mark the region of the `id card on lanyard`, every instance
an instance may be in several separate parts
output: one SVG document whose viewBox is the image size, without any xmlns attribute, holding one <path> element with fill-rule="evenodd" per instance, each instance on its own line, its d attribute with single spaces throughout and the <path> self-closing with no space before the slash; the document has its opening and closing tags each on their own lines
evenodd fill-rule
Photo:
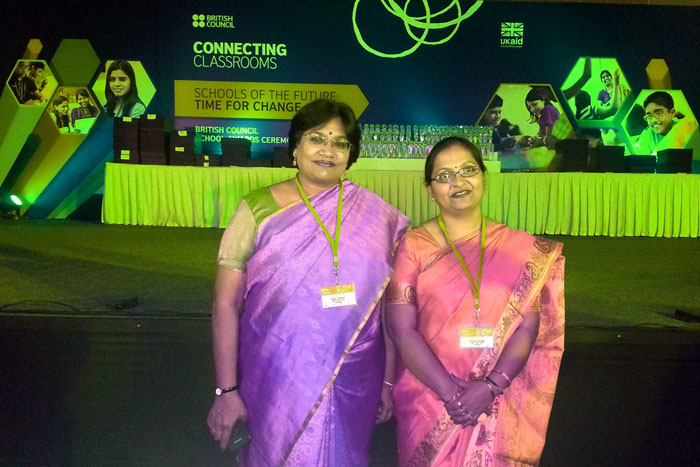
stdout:
<svg viewBox="0 0 700 467">
<path fill-rule="evenodd" d="M 336 222 L 336 228 L 334 237 L 332 237 L 310 202 L 301 185 L 297 176 L 295 180 L 298 190 L 303 200 L 319 225 L 323 231 L 331 247 L 333 255 L 333 263 L 336 285 L 329 287 L 321 287 L 320 292 L 322 308 L 331 308 L 352 305 L 357 305 L 355 288 L 354 284 L 339 284 L 339 271 L 338 248 L 340 236 L 342 215 L 343 189 L 342 180 L 339 184 L 339 193 Z"/>
<path fill-rule="evenodd" d="M 479 300 L 481 280 L 482 278 L 486 237 L 486 220 L 482 214 L 481 233 L 481 241 L 478 268 L 477 279 L 475 282 L 463 258 L 449 236 L 442 220 L 441 214 L 438 214 L 438 222 L 448 243 L 452 249 L 468 279 L 475 299 L 474 316 L 474 325 L 460 327 L 458 348 L 472 349 L 481 348 L 493 348 L 494 342 L 493 328 L 487 327 L 479 326 L 478 321 L 480 310 L 480 304 Z"/>
<path fill-rule="evenodd" d="M 487 327 L 462 327 L 460 330 L 459 347 L 467 349 L 486 348 L 493 348 L 494 344 L 493 328 Z"/>
</svg>

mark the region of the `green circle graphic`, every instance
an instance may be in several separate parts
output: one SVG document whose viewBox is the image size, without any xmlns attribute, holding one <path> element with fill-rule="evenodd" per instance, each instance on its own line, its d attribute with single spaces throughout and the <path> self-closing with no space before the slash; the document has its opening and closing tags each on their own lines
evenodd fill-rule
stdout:
<svg viewBox="0 0 700 467">
<path fill-rule="evenodd" d="M 455 0 L 438 12 L 431 14 L 429 0 L 422 1 L 425 12 L 424 16 L 411 16 L 406 13 L 411 0 L 406 1 L 402 9 L 394 0 L 382 0 L 383 5 L 387 11 L 403 21 L 407 34 L 416 42 L 412 47 L 397 53 L 388 53 L 382 52 L 368 45 L 363 38 L 357 23 L 357 11 L 360 0 L 355 0 L 352 17 L 354 31 L 357 39 L 361 46 L 374 55 L 385 58 L 400 58 L 411 54 L 422 45 L 440 45 L 450 40 L 458 30 L 460 23 L 473 15 L 482 5 L 484 1 L 477 1 L 463 14 L 459 0 Z M 431 30 L 442 30 L 450 27 L 454 28 L 447 36 L 439 40 L 431 41 L 426 39 Z M 455 16 L 456 12 L 456 17 L 447 21 L 440 21 L 440 18 L 448 15 Z M 412 28 L 423 30 L 420 38 L 413 32 Z"/>
</svg>

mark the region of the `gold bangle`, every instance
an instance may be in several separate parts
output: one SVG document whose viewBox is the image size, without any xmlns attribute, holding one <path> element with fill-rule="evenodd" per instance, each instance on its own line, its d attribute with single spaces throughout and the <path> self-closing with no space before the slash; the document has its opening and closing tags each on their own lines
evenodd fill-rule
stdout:
<svg viewBox="0 0 700 467">
<path fill-rule="evenodd" d="M 494 382 L 489 378 L 485 377 L 482 381 L 487 384 L 488 389 L 492 396 L 492 400 L 499 396 L 499 395 L 503 393 L 503 390 Z"/>
<path fill-rule="evenodd" d="M 507 382 L 509 386 L 512 382 L 512 379 L 504 372 L 498 369 L 494 368 L 491 372 L 493 373 L 494 372 L 500 374 Z"/>
</svg>

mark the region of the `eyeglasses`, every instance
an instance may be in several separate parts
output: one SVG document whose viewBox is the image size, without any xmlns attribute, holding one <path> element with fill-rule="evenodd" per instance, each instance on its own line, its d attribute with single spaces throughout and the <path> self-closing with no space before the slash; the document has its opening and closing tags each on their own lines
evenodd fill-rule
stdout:
<svg viewBox="0 0 700 467">
<path fill-rule="evenodd" d="M 643 116 L 644 120 L 648 122 L 652 121 L 652 120 L 661 118 L 668 110 L 659 108 L 652 111 L 652 112 L 648 113 Z"/>
<path fill-rule="evenodd" d="M 467 166 L 455 172 L 446 171 L 439 174 L 435 177 L 430 180 L 435 181 L 439 183 L 448 183 L 453 181 L 458 173 L 462 178 L 468 178 L 477 174 L 482 170 L 476 166 Z"/>
<path fill-rule="evenodd" d="M 304 134 L 308 139 L 311 145 L 316 146 L 325 146 L 328 141 L 330 141 L 331 148 L 337 151 L 345 152 L 350 150 L 352 146 L 350 142 L 345 139 L 331 138 L 320 133 L 307 133 L 309 134 Z"/>
</svg>

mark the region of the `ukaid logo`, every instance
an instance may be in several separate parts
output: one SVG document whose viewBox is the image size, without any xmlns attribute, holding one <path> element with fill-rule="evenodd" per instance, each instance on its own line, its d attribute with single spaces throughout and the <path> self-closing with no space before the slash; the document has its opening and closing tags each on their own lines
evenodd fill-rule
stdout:
<svg viewBox="0 0 700 467">
<path fill-rule="evenodd" d="M 500 43 L 501 47 L 514 48 L 523 48 L 524 30 L 524 23 L 520 22 L 501 22 L 501 34 Z"/>
<path fill-rule="evenodd" d="M 234 28 L 233 20 L 233 16 L 223 15 L 214 15 L 196 14 L 192 14 L 192 23 L 193 27 L 198 28 Z"/>
</svg>

